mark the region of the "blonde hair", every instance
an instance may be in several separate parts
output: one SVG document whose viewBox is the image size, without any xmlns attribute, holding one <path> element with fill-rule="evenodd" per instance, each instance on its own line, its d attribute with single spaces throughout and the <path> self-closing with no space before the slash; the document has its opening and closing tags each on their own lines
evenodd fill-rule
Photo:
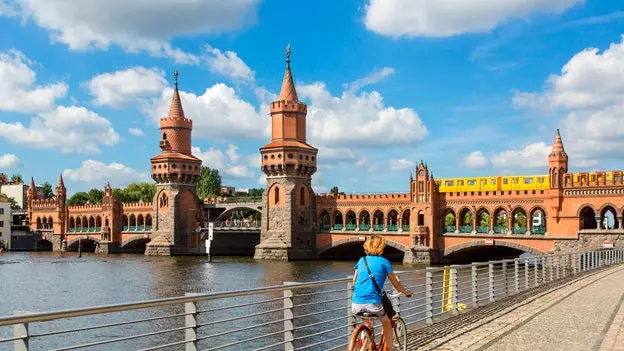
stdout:
<svg viewBox="0 0 624 351">
<path fill-rule="evenodd" d="M 386 240 L 382 237 L 375 235 L 373 235 L 366 240 L 363 246 L 365 253 L 368 255 L 380 256 L 383 252 L 386 245 Z"/>
</svg>

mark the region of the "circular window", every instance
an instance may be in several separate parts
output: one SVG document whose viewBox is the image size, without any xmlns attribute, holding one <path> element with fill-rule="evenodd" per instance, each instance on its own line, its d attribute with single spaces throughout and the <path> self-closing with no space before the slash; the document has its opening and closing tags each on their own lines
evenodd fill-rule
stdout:
<svg viewBox="0 0 624 351">
<path fill-rule="evenodd" d="M 282 157 L 282 155 L 280 154 L 278 154 L 278 159 L 281 159 Z"/>
<path fill-rule="evenodd" d="M 177 167 L 177 165 L 176 164 L 172 164 L 171 167 L 171 168 L 176 169 Z"/>
<path fill-rule="evenodd" d="M 292 154 L 288 154 L 288 158 L 290 159 L 294 158 L 294 155 Z"/>
<path fill-rule="evenodd" d="M 275 156 L 273 153 L 271 156 L 271 159 L 274 159 L 275 157 Z"/>
<path fill-rule="evenodd" d="M 264 155 L 264 159 L 267 160 L 268 159 L 268 155 Z"/>
</svg>

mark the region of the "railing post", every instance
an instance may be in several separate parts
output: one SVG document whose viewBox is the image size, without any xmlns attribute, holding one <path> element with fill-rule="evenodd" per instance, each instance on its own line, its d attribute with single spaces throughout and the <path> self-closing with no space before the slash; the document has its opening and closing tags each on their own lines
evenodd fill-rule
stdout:
<svg viewBox="0 0 624 351">
<path fill-rule="evenodd" d="M 507 276 L 507 261 L 503 260 L 502 263 L 502 268 L 503 282 L 504 282 L 503 286 L 503 290 L 504 296 L 508 296 Z"/>
<path fill-rule="evenodd" d="M 471 267 L 471 284 L 472 298 L 472 302 L 473 308 L 477 308 L 478 306 L 478 278 L 477 280 L 478 273 L 477 266 L 474 262 Z"/>
<path fill-rule="evenodd" d="M 284 321 L 284 351 L 294 351 L 294 317 L 293 306 L 294 308 L 293 299 L 294 295 L 292 289 L 285 289 L 283 292 Z M 292 285 L 297 283 L 291 282 L 284 282 L 283 285 Z"/>
<path fill-rule="evenodd" d="M 549 268 L 550 274 L 549 281 L 553 281 L 554 279 L 554 255 L 553 257 L 552 255 L 548 257 L 549 264 Z"/>
<path fill-rule="evenodd" d="M 197 351 L 197 327 L 198 321 L 197 314 L 198 306 L 196 302 L 186 302 L 185 305 L 185 342 L 185 351 Z M 190 296 L 197 295 L 196 293 L 186 293 L 185 296 Z"/>
<path fill-rule="evenodd" d="M 558 255 L 556 257 L 556 279 L 558 280 L 560 279 L 561 263 L 561 257 L 562 256 Z"/>
<path fill-rule="evenodd" d="M 29 351 L 29 325 L 26 323 L 22 323 L 14 325 L 14 338 L 21 338 L 14 341 L 14 351 Z M 22 315 L 29 313 L 21 311 L 16 311 L 13 315 Z"/>
<path fill-rule="evenodd" d="M 519 259 L 515 258 L 517 259 L 514 259 L 514 289 L 516 294 L 519 293 Z"/>
<path fill-rule="evenodd" d="M 494 286 L 494 267 L 492 261 L 488 262 L 488 289 L 489 301 L 491 302 L 495 301 Z"/>
<path fill-rule="evenodd" d="M 546 279 L 546 275 L 547 259 L 546 257 L 542 257 L 541 259 L 542 273 L 542 284 L 546 284 L 547 280 Z"/>
<path fill-rule="evenodd" d="M 528 289 L 529 287 L 529 263 L 527 258 L 525 258 L 524 266 L 525 268 L 524 276 L 525 284 L 525 289 Z"/>
<path fill-rule="evenodd" d="M 433 274 L 429 267 L 427 267 L 426 270 L 425 285 L 426 283 L 425 290 L 425 311 L 426 323 L 433 323 Z"/>
<path fill-rule="evenodd" d="M 457 270 L 456 266 L 452 265 L 450 268 L 450 273 L 452 292 L 451 296 L 452 300 L 452 313 L 453 315 L 457 315 L 459 313 L 458 308 L 458 293 L 457 291 L 458 287 Z"/>
<path fill-rule="evenodd" d="M 534 269 L 534 286 L 537 287 L 539 286 L 539 272 L 538 259 L 536 258 L 533 259 Z"/>
<path fill-rule="evenodd" d="M 355 324 L 355 317 L 352 312 L 352 308 L 353 286 L 353 276 L 349 276 L 346 278 L 350 280 L 347 283 L 347 334 L 350 336 L 353 331 Z"/>
<path fill-rule="evenodd" d="M 575 254 L 571 254 L 571 261 L 572 271 L 572 275 L 576 275 L 577 273 L 577 255 L 579 254 L 573 253 Z"/>
</svg>

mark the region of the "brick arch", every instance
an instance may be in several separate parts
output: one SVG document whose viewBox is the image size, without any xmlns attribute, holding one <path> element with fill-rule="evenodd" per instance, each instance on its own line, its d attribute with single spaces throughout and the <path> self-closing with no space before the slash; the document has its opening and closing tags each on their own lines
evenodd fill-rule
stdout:
<svg viewBox="0 0 624 351">
<path fill-rule="evenodd" d="M 608 202 L 608 203 L 603 204 L 600 208 L 598 212 L 596 212 L 597 215 L 601 215 L 604 210 L 608 207 L 610 206 L 614 210 L 616 217 L 618 214 L 618 213 L 622 212 L 621 209 L 616 206 L 612 203 Z"/>
<path fill-rule="evenodd" d="M 350 244 L 355 242 L 359 242 L 364 243 L 364 241 L 360 240 L 359 237 L 351 237 L 334 241 L 322 247 L 317 250 L 317 256 L 333 248 L 338 246 Z M 403 252 L 409 251 L 408 247 L 400 243 L 384 238 L 386 241 L 386 245 L 394 248 Z"/>
<path fill-rule="evenodd" d="M 486 246 L 486 240 L 476 240 L 456 245 L 444 249 L 443 256 L 447 256 L 454 253 L 470 248 L 477 247 Z M 530 253 L 534 255 L 542 255 L 546 254 L 546 253 L 526 245 L 519 244 L 503 240 L 496 240 L 495 243 L 496 246 L 502 246 L 506 247 L 520 250 L 524 252 Z"/>
<path fill-rule="evenodd" d="M 367 208 L 363 208 L 361 209 L 357 212 L 356 213 L 358 218 L 360 218 L 360 217 L 363 212 L 367 212 L 370 218 L 371 217 L 372 219 L 373 212 L 372 212 Z"/>
<path fill-rule="evenodd" d="M 590 203 L 585 203 L 580 206 L 579 207 L 576 214 L 576 217 L 581 217 L 581 213 L 586 207 L 590 207 L 594 212 L 595 214 L 599 214 L 599 212 L 597 212 L 595 207 Z"/>
<path fill-rule="evenodd" d="M 521 205 L 516 205 L 518 206 L 513 207 L 511 211 L 510 210 L 510 215 L 513 215 L 517 213 L 521 210 L 524 211 L 525 214 L 528 218 L 529 214 L 526 209 L 525 207 Z"/>
<path fill-rule="evenodd" d="M 71 246 L 76 243 L 80 240 L 88 240 L 93 241 L 97 244 L 99 245 L 101 241 L 102 240 L 93 237 L 89 237 L 87 238 L 76 238 L 68 242 L 66 246 L 69 248 Z"/>
<path fill-rule="evenodd" d="M 478 214 L 483 211 L 487 212 L 491 217 L 491 209 L 485 206 L 480 206 L 482 207 L 477 208 L 475 212 L 475 215 Z"/>
<path fill-rule="evenodd" d="M 492 212 L 492 215 L 497 214 L 500 210 L 504 210 L 508 215 L 510 215 L 510 211 L 509 208 L 501 205 L 499 205 L 494 208 Z"/>
<path fill-rule="evenodd" d="M 544 214 L 547 218 L 547 212 L 543 206 L 541 205 L 534 205 L 536 206 L 531 207 L 527 214 L 527 217 L 532 217 L 532 215 L 535 211 L 539 209 L 539 210 L 543 211 Z"/>
<path fill-rule="evenodd" d="M 151 241 L 151 238 L 146 238 L 142 235 L 138 235 L 133 237 L 132 237 L 123 241 L 120 245 L 121 250 L 122 249 L 126 246 L 132 243 L 139 241 L 147 241 L 147 242 Z"/>
<path fill-rule="evenodd" d="M 391 207 L 386 211 L 385 215 L 384 213 L 385 218 L 389 217 L 390 212 L 394 210 L 395 211 L 396 211 L 399 216 L 400 216 L 402 212 L 398 209 L 400 208 L 392 207 Z"/>
</svg>

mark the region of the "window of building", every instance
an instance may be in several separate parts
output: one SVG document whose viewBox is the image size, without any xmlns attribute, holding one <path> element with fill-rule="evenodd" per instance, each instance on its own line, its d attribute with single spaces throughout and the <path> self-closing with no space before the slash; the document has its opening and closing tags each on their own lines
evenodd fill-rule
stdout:
<svg viewBox="0 0 624 351">
<path fill-rule="evenodd" d="M 305 205 L 305 189 L 302 187 L 300 190 L 300 205 L 303 206 Z"/>
<path fill-rule="evenodd" d="M 0 227 L 4 227 L 4 221 L 0 221 Z"/>
<path fill-rule="evenodd" d="M 3 215 L 4 213 L 4 208 L 0 208 L 0 215 Z"/>
<path fill-rule="evenodd" d="M 279 187 L 277 187 L 275 188 L 274 197 L 274 204 L 278 204 L 279 202 L 280 196 L 279 191 Z"/>
</svg>

